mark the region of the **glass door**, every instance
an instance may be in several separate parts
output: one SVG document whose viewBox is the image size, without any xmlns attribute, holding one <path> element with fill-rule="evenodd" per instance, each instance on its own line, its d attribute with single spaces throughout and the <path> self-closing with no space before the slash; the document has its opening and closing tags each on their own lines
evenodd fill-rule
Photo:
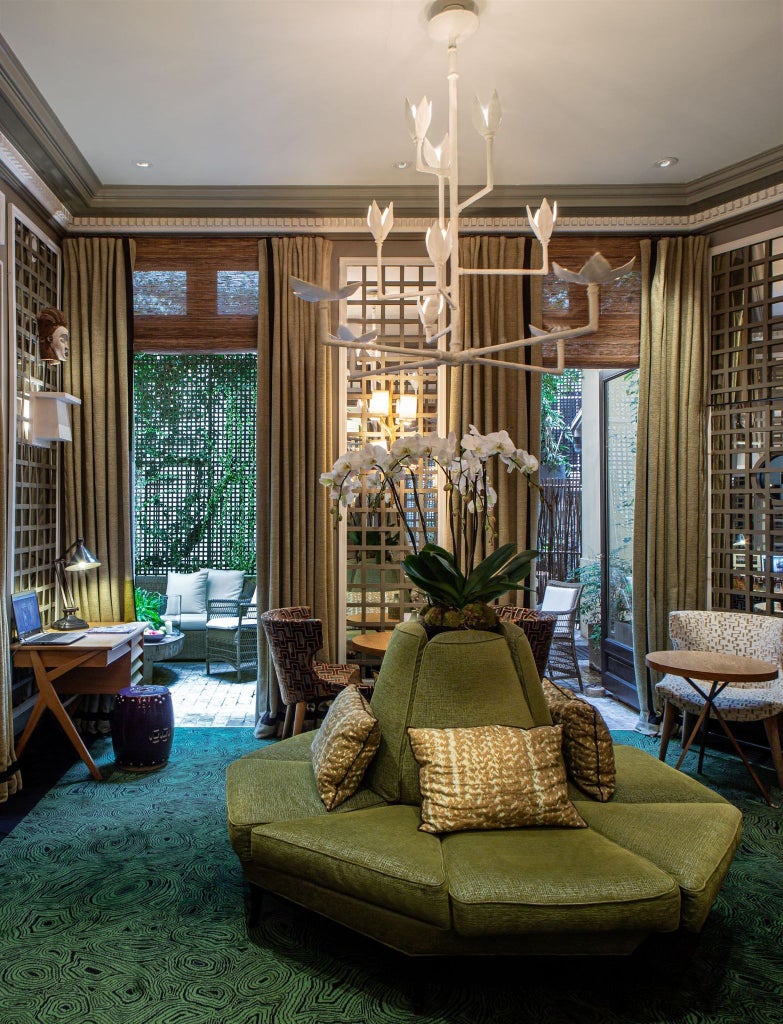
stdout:
<svg viewBox="0 0 783 1024">
<path fill-rule="evenodd" d="M 602 526 L 602 630 L 601 661 L 604 687 L 620 700 L 638 709 L 633 663 L 632 606 L 632 569 L 637 415 L 638 411 L 638 369 L 606 373 L 601 375 Z"/>
</svg>

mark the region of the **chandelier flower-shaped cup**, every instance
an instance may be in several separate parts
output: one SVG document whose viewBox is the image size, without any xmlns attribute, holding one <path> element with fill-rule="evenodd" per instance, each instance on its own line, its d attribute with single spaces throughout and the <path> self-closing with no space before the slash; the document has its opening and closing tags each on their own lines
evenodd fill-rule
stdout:
<svg viewBox="0 0 783 1024">
<path fill-rule="evenodd" d="M 436 146 L 430 143 L 428 139 L 424 139 L 422 145 L 422 154 L 427 165 L 433 170 L 440 171 L 444 171 L 448 170 L 450 166 L 449 151 L 449 137 L 447 132 L 440 143 Z"/>
<path fill-rule="evenodd" d="M 441 266 L 446 263 L 452 253 L 452 235 L 450 223 L 444 230 L 436 221 L 427 230 L 425 238 L 427 253 L 435 266 Z"/>
<path fill-rule="evenodd" d="M 596 252 L 577 272 L 570 271 L 553 261 L 552 267 L 554 272 L 559 279 L 580 285 L 603 284 L 619 279 L 632 269 L 635 259 L 633 258 L 623 265 L 614 269 L 600 253 Z"/>
<path fill-rule="evenodd" d="M 444 303 L 443 296 L 439 294 L 435 295 L 421 296 L 417 299 L 417 310 L 419 318 L 424 330 L 426 338 L 437 330 L 439 317 L 442 311 Z"/>
<path fill-rule="evenodd" d="M 544 198 L 539 208 L 533 216 L 529 206 L 526 206 L 528 221 L 533 232 L 543 246 L 547 246 L 551 237 L 557 216 L 557 203 L 555 202 L 553 207 L 550 206 L 546 198 Z"/>
<path fill-rule="evenodd" d="M 478 96 L 474 97 L 472 108 L 472 115 L 473 125 L 481 136 L 485 138 L 493 138 L 502 123 L 502 108 L 496 91 L 494 91 L 487 106 L 483 105 Z"/>
<path fill-rule="evenodd" d="M 406 123 L 412 139 L 418 143 L 422 141 L 425 137 L 431 121 L 432 111 L 432 104 L 425 95 L 416 105 L 406 98 Z"/>
<path fill-rule="evenodd" d="M 377 245 L 380 244 L 385 240 L 392 228 L 394 223 L 393 210 L 393 203 L 390 203 L 388 207 L 381 212 L 377 203 L 374 199 L 368 210 L 367 221 L 368 227 Z"/>
<path fill-rule="evenodd" d="M 330 472 L 321 475 L 320 482 L 329 489 L 336 521 L 342 519 L 342 509 L 353 504 L 363 492 L 373 510 L 392 504 L 407 537 L 411 552 L 402 560 L 402 567 L 414 588 L 422 592 L 430 606 L 438 606 L 440 619 L 444 611 L 461 611 L 466 605 L 490 601 L 519 586 L 529 573 L 537 551 L 517 552 L 514 543 L 504 545 L 476 565 L 475 560 L 481 535 L 497 536 L 493 512 L 497 504 L 497 494 L 488 477 L 488 461 L 497 457 L 510 472 L 517 471 L 528 477 L 538 469 L 538 460 L 523 449 L 518 449 L 505 430 L 482 435 L 473 425 L 458 444 L 453 433 L 446 437 L 414 434 L 396 439 L 389 450 L 374 444 L 340 456 Z M 429 541 L 429 525 L 419 490 L 418 469 L 424 459 L 442 470 L 448 507 L 452 552 Z"/>
</svg>

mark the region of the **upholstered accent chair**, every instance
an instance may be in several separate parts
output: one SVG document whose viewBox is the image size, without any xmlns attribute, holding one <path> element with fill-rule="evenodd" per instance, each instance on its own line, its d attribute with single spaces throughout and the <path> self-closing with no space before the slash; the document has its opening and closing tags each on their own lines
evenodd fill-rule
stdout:
<svg viewBox="0 0 783 1024">
<path fill-rule="evenodd" d="M 783 652 L 783 618 L 759 614 L 728 611 L 692 611 L 672 611 L 669 616 L 669 632 L 672 649 L 716 652 L 746 656 L 780 665 Z M 783 755 L 781 751 L 781 732 L 783 728 L 783 677 L 780 673 L 772 683 L 731 683 L 714 700 L 723 717 L 730 722 L 762 721 L 767 736 L 779 786 L 783 788 Z M 689 733 L 705 702 L 684 678 L 666 674 L 655 688 L 665 702 L 661 739 L 660 757 L 664 758 L 679 711 L 684 715 L 683 734 Z"/>
<path fill-rule="evenodd" d="M 206 674 L 210 675 L 212 662 L 228 662 L 237 672 L 237 682 L 241 682 L 243 670 L 257 671 L 258 658 L 257 615 L 257 595 L 255 590 L 251 598 L 208 600 L 207 605 L 206 636 Z"/>
<path fill-rule="evenodd" d="M 547 674 L 552 680 L 576 678 L 581 692 L 583 683 L 575 645 L 575 631 L 579 608 L 579 604 L 583 586 L 578 583 L 554 581 L 549 580 L 546 586 L 543 599 L 539 606 L 539 611 L 554 613 L 556 620 L 549 656 Z"/>
<path fill-rule="evenodd" d="M 517 606 L 507 605 L 497 608 L 499 620 L 507 622 L 511 622 L 520 627 L 524 633 L 530 646 L 538 674 L 542 679 L 545 674 L 557 620 L 556 614 Z"/>
<path fill-rule="evenodd" d="M 372 688 L 362 683 L 359 665 L 331 664 L 317 661 L 314 656 L 323 646 L 323 625 L 321 620 L 311 616 L 310 608 L 305 605 L 268 610 L 259 616 L 268 643 L 286 713 L 282 736 L 297 735 L 302 731 L 308 703 L 315 703 L 317 715 L 319 703 L 332 699 L 345 686 L 353 683 L 369 693 Z"/>
</svg>

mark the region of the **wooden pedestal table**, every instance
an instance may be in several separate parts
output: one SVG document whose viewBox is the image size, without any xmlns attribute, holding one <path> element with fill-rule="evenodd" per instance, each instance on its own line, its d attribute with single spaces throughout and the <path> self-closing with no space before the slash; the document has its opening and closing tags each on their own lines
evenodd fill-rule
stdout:
<svg viewBox="0 0 783 1024">
<path fill-rule="evenodd" d="M 357 652 L 369 656 L 382 659 L 385 654 L 392 636 L 393 636 L 393 630 L 385 631 L 379 631 L 381 630 L 357 635 L 351 639 L 351 643 Z"/>
<path fill-rule="evenodd" d="M 102 776 L 75 727 L 60 697 L 88 694 L 117 694 L 121 689 L 141 683 L 143 657 L 142 634 L 148 623 L 134 623 L 130 633 L 89 633 L 69 646 L 12 645 L 13 659 L 15 667 L 32 667 L 39 693 L 26 727 L 16 747 L 16 755 L 20 757 L 46 708 L 51 710 L 93 777 L 100 781 Z"/>
<path fill-rule="evenodd" d="M 657 671 L 682 677 L 705 702 L 689 737 L 682 747 L 682 751 L 675 767 L 679 769 L 694 740 L 700 734 L 700 747 L 697 771 L 701 774 L 704 756 L 709 716 L 716 718 L 768 804 L 774 806 L 766 789 L 738 743 L 715 702 L 720 693 L 732 683 L 762 683 L 776 679 L 779 667 L 769 662 L 742 656 L 714 652 L 677 650 L 651 652 L 646 657 L 647 666 Z M 666 721 L 658 759 L 665 761 L 669 732 Z M 674 714 L 674 706 L 667 704 L 667 714 L 670 707 Z"/>
<path fill-rule="evenodd" d="M 145 640 L 143 663 L 143 679 L 145 683 L 151 681 L 153 674 L 153 666 L 155 662 L 170 660 L 180 654 L 184 645 L 185 637 L 184 633 L 178 630 L 154 642 Z"/>
</svg>

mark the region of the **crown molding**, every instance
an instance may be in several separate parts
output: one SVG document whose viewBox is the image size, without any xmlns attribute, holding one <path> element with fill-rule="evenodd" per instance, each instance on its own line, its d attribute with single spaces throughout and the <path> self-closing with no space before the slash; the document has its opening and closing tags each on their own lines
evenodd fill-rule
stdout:
<svg viewBox="0 0 783 1024">
<path fill-rule="evenodd" d="M 65 233 L 130 232 L 205 232 L 366 234 L 364 218 L 356 215 L 374 200 L 395 204 L 396 232 L 421 232 L 435 215 L 433 190 L 424 185 L 373 187 L 320 186 L 316 187 L 193 187 L 115 186 L 102 184 L 6 43 L 0 35 L 0 175 L 26 192 Z M 703 231 L 719 224 L 746 219 L 783 203 L 783 145 L 688 183 L 663 185 L 554 185 L 498 186 L 461 221 L 465 231 L 529 231 L 524 207 L 537 207 L 544 195 L 559 202 L 558 231 L 649 233 Z"/>
</svg>

